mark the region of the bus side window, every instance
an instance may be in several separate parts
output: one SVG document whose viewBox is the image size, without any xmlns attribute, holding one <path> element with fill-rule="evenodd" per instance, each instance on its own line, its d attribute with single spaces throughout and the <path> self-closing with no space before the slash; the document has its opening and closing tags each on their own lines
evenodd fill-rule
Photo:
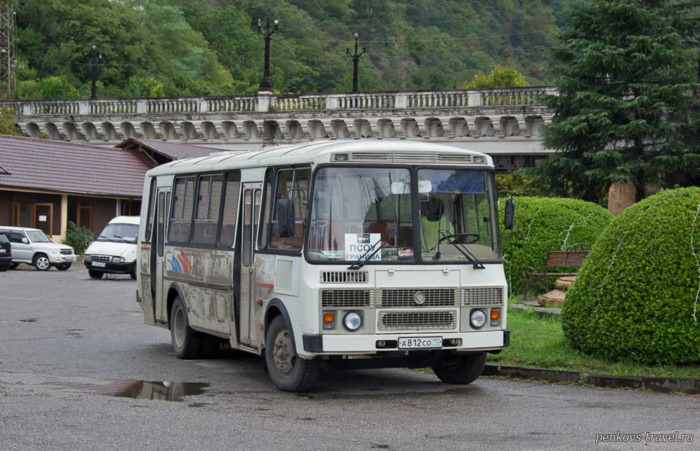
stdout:
<svg viewBox="0 0 700 451">
<path fill-rule="evenodd" d="M 224 204 L 222 218 L 222 224 L 219 245 L 224 247 L 231 248 L 234 244 L 235 232 L 239 202 L 240 186 L 240 172 L 237 171 L 227 174 L 224 196 L 223 200 Z"/>
<path fill-rule="evenodd" d="M 269 234 L 269 248 L 284 250 L 300 250 L 302 245 L 304 230 L 303 223 L 306 217 L 310 182 L 310 168 L 305 168 L 278 169 L 275 186 L 275 192 L 269 197 L 270 191 L 266 188 L 266 199 L 275 199 L 271 211 L 268 211 L 268 204 L 266 200 L 265 217 L 265 227 Z M 270 182 L 269 176 L 266 185 Z"/>
<path fill-rule="evenodd" d="M 190 235 L 192 216 L 194 209 L 195 177 L 190 176 L 186 177 L 179 177 L 175 179 L 174 205 L 171 213 L 168 240 L 169 242 L 188 243 Z"/>
</svg>

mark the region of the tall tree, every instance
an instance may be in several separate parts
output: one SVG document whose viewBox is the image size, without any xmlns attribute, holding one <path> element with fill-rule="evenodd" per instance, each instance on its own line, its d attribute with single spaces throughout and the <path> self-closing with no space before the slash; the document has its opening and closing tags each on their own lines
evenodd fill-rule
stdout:
<svg viewBox="0 0 700 451">
<path fill-rule="evenodd" d="M 700 180 L 699 98 L 692 95 L 698 83 L 696 72 L 700 1 L 642 0 L 573 0 L 566 10 L 568 19 L 551 54 L 559 95 L 545 98 L 547 105 L 555 110 L 553 123 L 545 128 L 544 146 L 557 151 L 552 157 L 540 161 L 535 168 L 524 170 L 524 174 L 554 194 L 601 202 L 612 182 L 630 183 L 635 187 L 637 199 L 643 199 L 646 185 L 668 186 L 697 184 Z"/>
</svg>

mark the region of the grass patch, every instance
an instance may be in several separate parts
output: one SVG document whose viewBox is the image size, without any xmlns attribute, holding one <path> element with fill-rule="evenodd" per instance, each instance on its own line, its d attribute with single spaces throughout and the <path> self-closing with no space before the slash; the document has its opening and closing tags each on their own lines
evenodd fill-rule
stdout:
<svg viewBox="0 0 700 451">
<path fill-rule="evenodd" d="M 507 322 L 511 335 L 511 345 L 498 355 L 489 355 L 487 363 L 518 367 L 585 372 L 592 374 L 624 376 L 636 376 L 666 378 L 685 378 L 700 379 L 700 365 L 667 365 L 647 366 L 630 362 L 612 362 L 592 357 L 570 348 L 564 336 L 559 315 L 550 315 L 541 319 L 533 310 L 523 311 L 509 308 Z"/>
</svg>

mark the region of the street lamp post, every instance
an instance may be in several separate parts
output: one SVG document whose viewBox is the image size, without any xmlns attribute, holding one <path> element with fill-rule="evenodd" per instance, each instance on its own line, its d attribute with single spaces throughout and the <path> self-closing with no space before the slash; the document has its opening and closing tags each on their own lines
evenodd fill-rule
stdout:
<svg viewBox="0 0 700 451">
<path fill-rule="evenodd" d="M 96 45 L 92 45 L 91 66 L 91 76 L 92 80 L 91 89 L 91 99 L 96 99 L 97 97 L 96 89 L 97 73 L 97 69 L 98 65 L 102 62 L 102 57 L 101 53 L 97 52 L 97 48 Z"/>
<path fill-rule="evenodd" d="M 272 34 L 277 30 L 279 21 L 276 18 L 273 23 L 275 25 L 271 28 L 269 16 L 266 21 L 266 25 L 264 29 L 263 28 L 261 19 L 258 19 L 258 31 L 263 35 L 265 43 L 264 66 L 264 71 L 263 78 L 260 83 L 260 89 L 263 91 L 272 91 L 273 85 L 270 76 L 270 42 Z"/>
<path fill-rule="evenodd" d="M 359 37 L 358 33 L 354 33 L 355 46 L 354 50 L 354 54 L 351 53 L 349 47 L 345 52 L 352 57 L 353 61 L 353 92 L 358 92 L 358 64 L 360 57 L 366 52 L 366 48 L 362 48 L 362 52 L 358 53 L 358 37 Z"/>
</svg>

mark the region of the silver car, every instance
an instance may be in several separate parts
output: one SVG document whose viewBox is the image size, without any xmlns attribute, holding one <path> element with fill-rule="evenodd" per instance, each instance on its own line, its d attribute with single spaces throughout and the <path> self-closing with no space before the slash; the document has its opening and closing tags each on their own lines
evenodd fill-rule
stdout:
<svg viewBox="0 0 700 451">
<path fill-rule="evenodd" d="M 38 229 L 18 227 L 10 227 L 0 226 L 0 232 L 9 237 L 12 245 L 12 268 L 16 267 L 20 263 L 25 263 L 33 265 L 37 270 L 42 271 L 48 270 L 53 266 L 62 271 L 69 269 L 76 258 L 72 247 L 62 244 L 55 243 L 42 231 Z"/>
</svg>

